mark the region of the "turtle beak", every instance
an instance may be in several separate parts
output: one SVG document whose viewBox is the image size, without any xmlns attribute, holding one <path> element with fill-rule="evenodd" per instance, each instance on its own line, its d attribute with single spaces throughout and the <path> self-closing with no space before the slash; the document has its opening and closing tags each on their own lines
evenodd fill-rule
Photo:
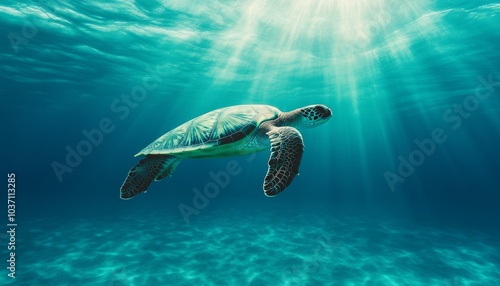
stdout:
<svg viewBox="0 0 500 286">
<path fill-rule="evenodd" d="M 324 115 L 325 118 L 328 118 L 332 116 L 332 112 L 330 108 L 326 107 L 326 111 Z"/>
<path fill-rule="evenodd" d="M 324 105 L 318 105 L 316 108 L 316 110 L 320 113 L 322 118 L 324 119 L 328 119 L 332 116 L 332 112 L 330 108 Z"/>
</svg>

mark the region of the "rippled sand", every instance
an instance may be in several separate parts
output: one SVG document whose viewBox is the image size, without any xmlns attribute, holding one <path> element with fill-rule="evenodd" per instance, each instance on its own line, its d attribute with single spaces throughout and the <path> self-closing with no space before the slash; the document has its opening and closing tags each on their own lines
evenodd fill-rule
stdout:
<svg viewBox="0 0 500 286">
<path fill-rule="evenodd" d="M 424 227 L 412 227 L 399 223 L 389 223 L 363 218 L 332 219 L 322 215 L 277 214 L 244 214 L 237 212 L 205 213 L 205 215 L 190 225 L 182 224 L 179 218 L 160 214 L 151 214 L 139 218 L 125 217 L 95 221 L 82 220 L 53 223 L 48 220 L 39 220 L 24 224 L 19 231 L 18 265 L 16 282 L 20 285 L 454 285 L 500 285 L 499 244 L 494 242 L 494 237 L 476 232 L 470 233 Z"/>
</svg>

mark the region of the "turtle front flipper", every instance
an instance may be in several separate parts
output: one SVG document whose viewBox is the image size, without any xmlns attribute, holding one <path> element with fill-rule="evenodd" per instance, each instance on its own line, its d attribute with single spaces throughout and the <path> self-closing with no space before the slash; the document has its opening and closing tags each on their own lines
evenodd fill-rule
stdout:
<svg viewBox="0 0 500 286">
<path fill-rule="evenodd" d="M 138 194 L 144 191 L 148 188 L 152 181 L 156 179 L 160 176 L 164 175 L 162 178 L 172 173 L 180 160 L 175 157 L 167 155 L 149 155 L 143 159 L 135 166 L 130 170 L 127 177 L 120 190 L 120 198 L 125 199 L 129 199 Z M 173 162 L 174 164 L 173 168 L 169 168 Z"/>
<path fill-rule="evenodd" d="M 275 196 L 286 188 L 292 181 L 298 172 L 299 167 L 301 160 L 304 146 L 302 137 L 299 131 L 292 127 L 277 127 L 266 133 L 269 137 L 271 142 L 271 155 L 268 163 L 269 168 L 265 178 L 263 188 L 266 196 Z"/>
</svg>

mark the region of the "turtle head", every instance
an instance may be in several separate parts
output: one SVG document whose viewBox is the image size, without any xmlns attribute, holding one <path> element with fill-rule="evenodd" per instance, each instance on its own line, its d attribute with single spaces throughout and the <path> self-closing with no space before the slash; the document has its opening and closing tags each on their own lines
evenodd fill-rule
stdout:
<svg viewBox="0 0 500 286">
<path fill-rule="evenodd" d="M 311 105 L 298 109 L 300 115 L 298 119 L 300 127 L 313 127 L 318 126 L 324 123 L 330 119 L 332 115 L 332 112 L 330 108 L 324 105 L 318 104 L 314 104 L 316 105 Z"/>
</svg>

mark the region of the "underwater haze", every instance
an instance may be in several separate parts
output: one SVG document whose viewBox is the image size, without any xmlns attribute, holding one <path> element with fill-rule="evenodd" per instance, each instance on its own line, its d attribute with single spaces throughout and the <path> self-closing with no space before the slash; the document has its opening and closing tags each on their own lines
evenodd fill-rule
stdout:
<svg viewBox="0 0 500 286">
<path fill-rule="evenodd" d="M 39 1 L 3 1 L 0 5 L 0 63 L 1 129 L 0 174 L 2 178 L 0 251 L 0 285 L 444 285 L 500 285 L 500 1 L 291 0 L 123 1 Z M 120 189 L 130 169 L 142 158 L 133 156 L 166 132 L 200 115 L 222 107 L 246 104 L 267 104 L 286 112 L 315 103 L 329 106 L 334 116 L 320 127 L 300 130 L 305 144 L 299 176 L 277 197 L 265 197 L 263 190 L 270 150 L 250 155 L 223 158 L 183 160 L 171 177 L 151 184 L 147 191 L 127 200 L 120 199 Z"/>
</svg>

